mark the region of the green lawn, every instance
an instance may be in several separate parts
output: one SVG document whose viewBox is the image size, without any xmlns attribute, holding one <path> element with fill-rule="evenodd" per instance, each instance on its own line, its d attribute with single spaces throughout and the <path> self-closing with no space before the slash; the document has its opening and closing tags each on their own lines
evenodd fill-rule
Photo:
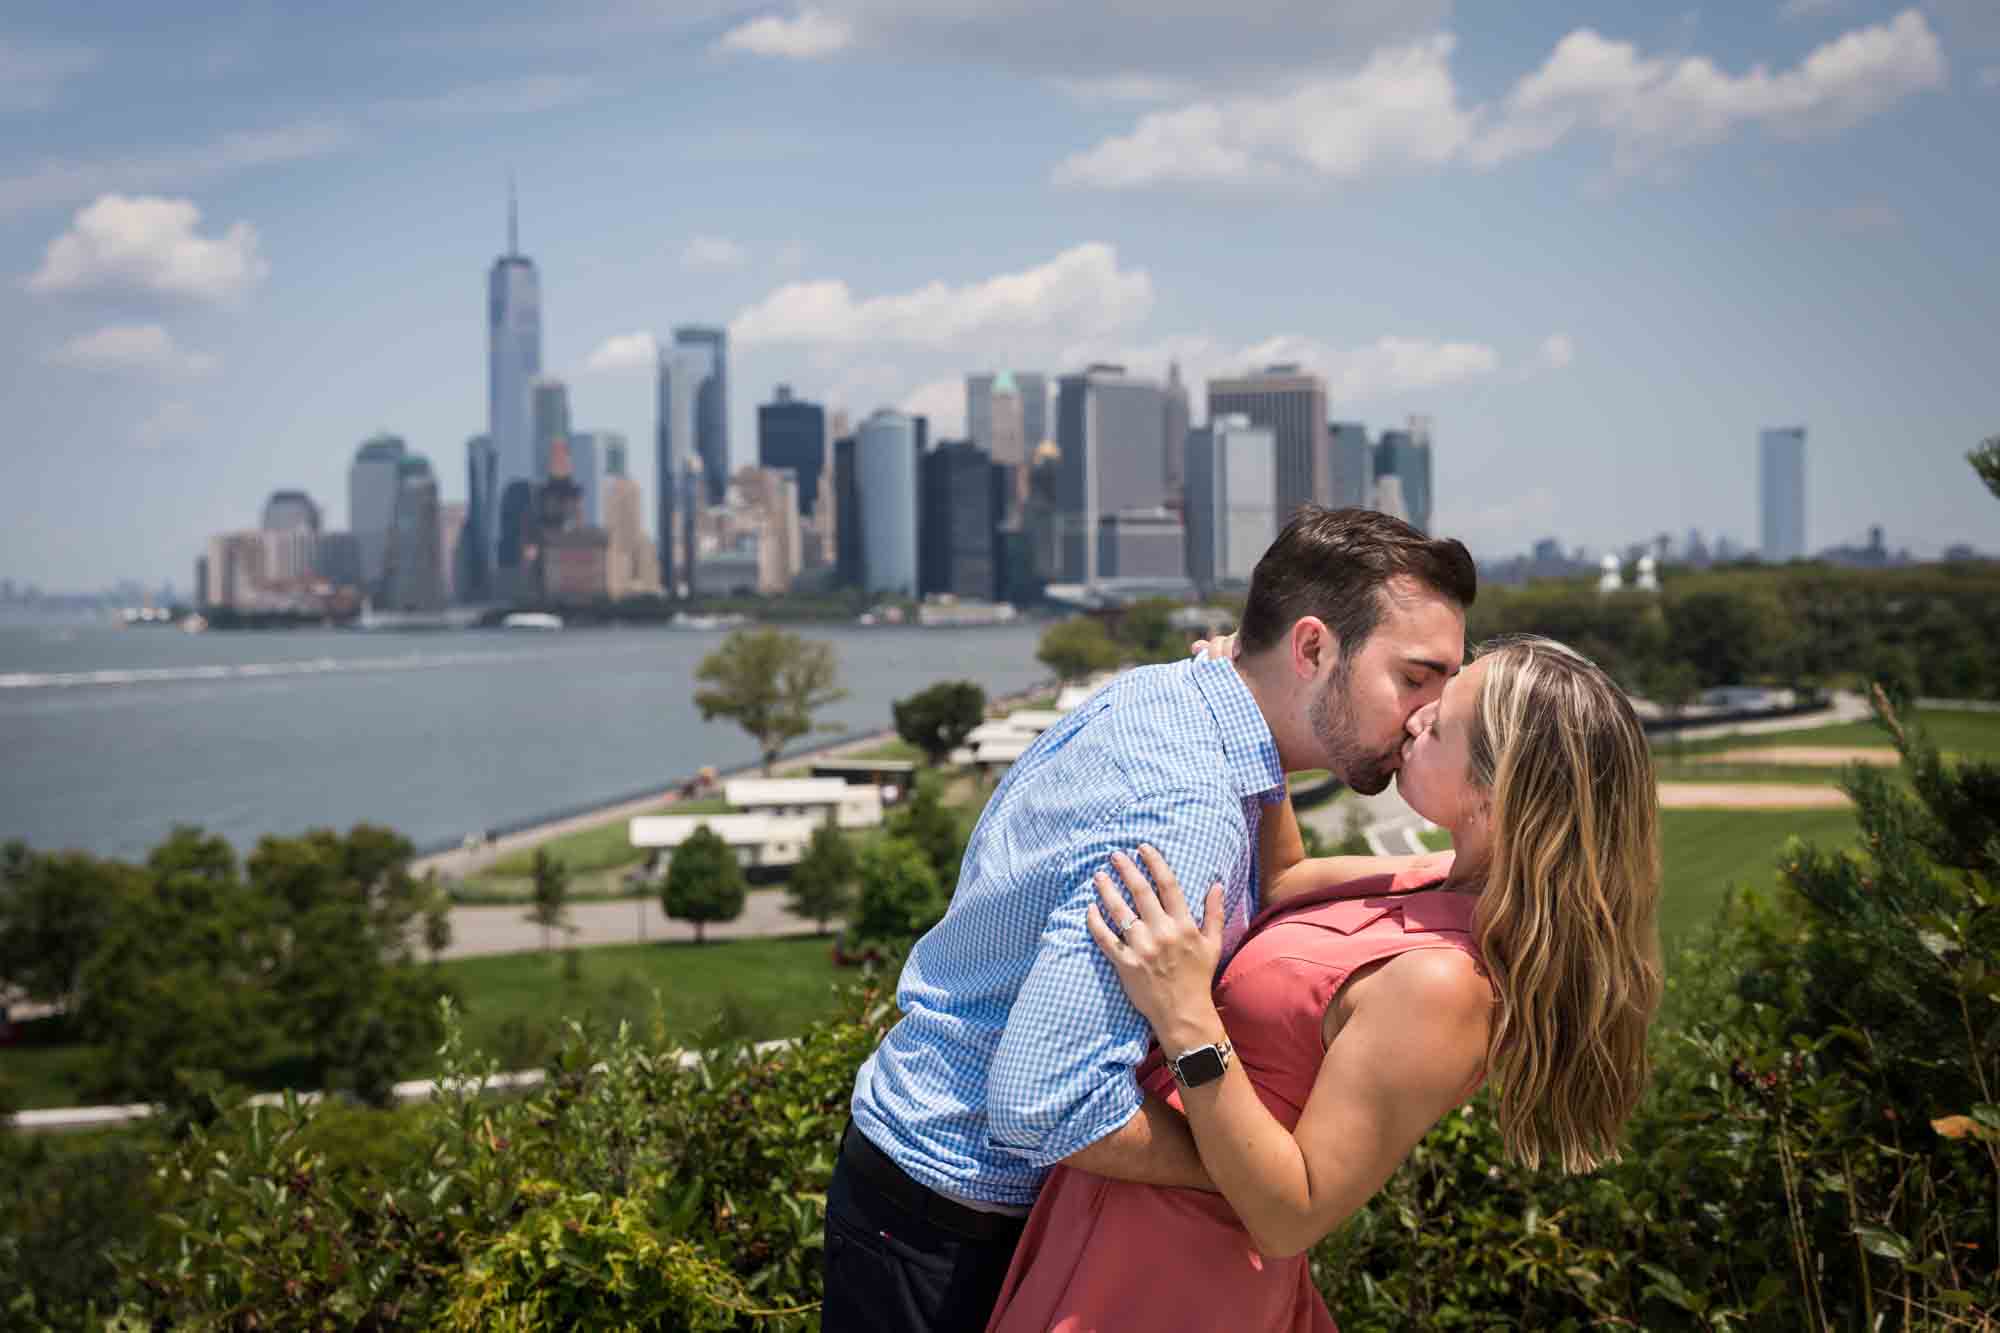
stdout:
<svg viewBox="0 0 2000 1333">
<path fill-rule="evenodd" d="M 1766 888 L 1775 884 L 1778 859 L 1786 842 L 1792 835 L 1825 846 L 1850 846 L 1858 829 L 1851 811 L 1814 809 L 1789 811 L 1662 810 L 1663 880 L 1660 923 L 1663 944 L 1669 955 L 1692 931 L 1712 920 L 1731 884 Z M 1435 851 L 1450 846 L 1450 833 L 1441 829 L 1422 833 L 1422 842 Z"/>
<path fill-rule="evenodd" d="M 526 878 L 530 875 L 535 850 L 545 850 L 560 859 L 574 872 L 601 870 L 628 865 L 644 858 L 645 850 L 630 846 L 627 821 L 621 820 L 550 839 L 536 848 L 518 851 L 494 862 L 481 877 L 508 878 Z M 666 803 L 644 812 L 648 814 L 682 814 L 727 813 L 731 807 L 719 796 Z"/>
<path fill-rule="evenodd" d="M 832 964 L 830 938 L 794 937 L 716 942 L 699 946 L 682 942 L 605 946 L 577 951 L 578 977 L 569 979 L 562 951 L 476 958 L 444 963 L 439 969 L 460 995 L 468 1045 L 495 1057 L 504 1069 L 533 1068 L 553 1050 L 567 1018 L 650 1023 L 657 989 L 669 1038 L 688 1041 L 707 1034 L 760 1039 L 792 1035 L 832 1011 L 831 988 L 858 978 L 859 972 Z M 32 1044 L 0 1049 L 0 1070 L 23 1108 L 76 1104 L 93 1052 L 85 1045 L 41 1041 L 40 1024 L 26 1025 Z M 433 1072 L 428 1059 L 405 1077 Z"/>
<path fill-rule="evenodd" d="M 1695 754 L 1750 747 L 1831 746 L 1891 746 L 1888 735 L 1870 720 L 1758 735 L 1733 734 L 1708 740 L 1679 742 L 1664 738 L 1655 746 L 1656 753 L 1666 758 L 1674 753 Z M 1918 722 L 1934 742 L 1948 754 L 1976 757 L 2000 757 L 2000 714 L 1962 710 L 1923 709 L 1918 711 Z"/>
<path fill-rule="evenodd" d="M 1852 845 L 1857 831 L 1855 816 L 1848 810 L 1811 809 L 1782 811 L 1667 810 L 1661 812 L 1664 870 L 1660 930 L 1668 955 L 1691 931 L 1711 921 L 1731 884 L 1765 888 L 1776 884 L 1776 865 L 1786 841 L 1793 836 L 1828 847 Z"/>
</svg>

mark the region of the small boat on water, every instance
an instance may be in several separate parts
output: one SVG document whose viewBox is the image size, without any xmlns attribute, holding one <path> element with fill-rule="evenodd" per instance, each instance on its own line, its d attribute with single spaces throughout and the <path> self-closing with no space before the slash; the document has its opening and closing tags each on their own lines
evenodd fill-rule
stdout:
<svg viewBox="0 0 2000 1333">
<path fill-rule="evenodd" d="M 504 617 L 500 624 L 503 629 L 517 630 L 556 631 L 564 629 L 564 623 L 561 617 L 547 612 L 514 612 Z"/>
<path fill-rule="evenodd" d="M 734 628 L 748 623 L 749 617 L 740 613 L 703 615 L 677 611 L 669 622 L 670 628 L 688 630 L 709 631 Z"/>
</svg>

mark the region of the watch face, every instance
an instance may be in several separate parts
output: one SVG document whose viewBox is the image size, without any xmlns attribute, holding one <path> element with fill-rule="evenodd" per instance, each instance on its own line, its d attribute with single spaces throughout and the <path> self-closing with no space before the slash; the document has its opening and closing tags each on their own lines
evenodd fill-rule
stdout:
<svg viewBox="0 0 2000 1333">
<path fill-rule="evenodd" d="M 1183 1055 L 1176 1063 L 1176 1071 L 1182 1083 L 1190 1087 L 1198 1086 L 1217 1079 L 1223 1074 L 1225 1066 L 1219 1051 L 1213 1046 L 1205 1046 Z"/>
</svg>

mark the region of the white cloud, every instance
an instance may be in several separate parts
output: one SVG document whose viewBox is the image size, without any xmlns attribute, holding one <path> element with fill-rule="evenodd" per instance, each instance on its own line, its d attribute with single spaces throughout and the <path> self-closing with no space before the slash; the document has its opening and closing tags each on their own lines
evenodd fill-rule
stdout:
<svg viewBox="0 0 2000 1333">
<path fill-rule="evenodd" d="M 1573 363 L 1575 353 L 1573 340 L 1566 333 L 1555 333 L 1544 339 L 1538 350 L 1538 359 L 1542 367 L 1552 370 L 1565 369 Z"/>
<path fill-rule="evenodd" d="M 742 267 L 748 260 L 748 251 L 739 243 L 726 237 L 708 236 L 696 236 L 689 241 L 681 254 L 680 261 L 683 268 L 692 271 L 718 271 Z"/>
<path fill-rule="evenodd" d="M 1241 185 L 1351 179 L 1384 171 L 1465 163 L 1485 167 L 1548 150 L 1580 130 L 1609 136 L 1620 169 L 1635 170 L 1754 125 L 1783 138 L 1847 129 L 1912 94 L 1943 85 L 1947 71 L 1941 45 L 1921 12 L 1910 8 L 1888 22 L 1848 32 L 1812 50 L 1796 67 L 1776 74 L 1760 63 L 1741 75 L 1727 74 L 1706 57 L 1650 58 L 1633 45 L 1581 28 L 1562 38 L 1540 69 L 1524 77 L 1498 105 L 1462 107 L 1450 66 L 1453 40 L 1448 34 L 1377 51 L 1359 71 L 1314 73 L 1278 93 L 1205 100 L 1143 116 L 1128 134 L 1109 138 L 1060 162 L 1052 174 L 1057 183 L 1106 188 L 1177 184 Z"/>
<path fill-rule="evenodd" d="M 1458 107 L 1449 67 L 1453 38 L 1442 34 L 1418 43 L 1377 51 L 1359 72 L 1310 78 L 1282 93 L 1206 101 L 1143 116 L 1130 134 L 1111 138 L 1058 164 L 1053 175 L 1056 183 L 1111 188 L 1167 183 L 1253 184 L 1310 178 L 1349 179 L 1383 167 L 1443 163 L 1461 151 L 1473 131 L 1472 119 Z"/>
<path fill-rule="evenodd" d="M 116 159 L 48 161 L 21 174 L 0 177 L 0 217 L 112 192 L 185 191 L 204 181 L 238 171 L 305 160 L 336 152 L 354 142 L 351 129 L 337 122 L 306 122 L 266 131 L 233 133 L 194 148 Z"/>
<path fill-rule="evenodd" d="M 1775 74 L 1759 63 L 1742 75 L 1731 75 L 1700 55 L 1675 60 L 1644 58 L 1633 44 L 1609 40 L 1586 28 L 1567 35 L 1539 70 L 1520 81 L 1507 98 L 1495 126 L 1480 139 L 1471 156 L 1485 165 L 1550 147 L 1574 131 L 1587 128 L 1610 135 L 1619 167 L 1632 170 L 1672 153 L 1720 141 L 1744 125 L 1757 125 L 1782 138 L 1848 129 L 1909 95 L 1944 84 L 1946 65 L 1939 41 L 1920 12 L 1911 8 L 1887 23 L 1850 31 L 1814 49 L 1793 69 Z"/>
<path fill-rule="evenodd" d="M 715 45 L 720 51 L 799 60 L 819 59 L 846 50 L 854 41 L 854 27 L 844 18 L 815 9 L 804 9 L 792 16 L 767 15 L 739 25 L 723 35 Z"/>
<path fill-rule="evenodd" d="M 1053 81 L 1055 86 L 1074 100 L 1087 105 L 1166 101 L 1191 95 L 1190 85 L 1185 79 L 1134 71 L 1112 74 L 1056 77 Z"/>
<path fill-rule="evenodd" d="M 742 345 L 795 342 L 849 346 L 895 344 L 936 347 L 980 341 L 996 345 L 1011 337 L 1030 334 L 1086 335 L 1131 327 L 1149 314 L 1153 300 L 1152 280 L 1144 270 L 1120 269 L 1115 248 L 1098 242 L 1073 246 L 1042 265 L 955 287 L 938 280 L 904 293 L 858 298 L 845 281 L 833 279 L 785 284 L 742 312 L 730 323 L 731 338 Z"/>
<path fill-rule="evenodd" d="M 786 269 L 795 269 L 804 264 L 807 254 L 807 248 L 803 242 L 795 240 L 785 244 L 778 253 L 775 261 L 778 267 Z"/>
<path fill-rule="evenodd" d="M 71 340 L 50 354 L 51 362 L 77 369 L 116 372 L 144 372 L 167 378 L 186 378 L 206 374 L 217 367 L 216 357 L 179 348 L 168 331 L 159 324 L 111 325 Z"/>
<path fill-rule="evenodd" d="M 934 380 L 923 384 L 903 397 L 899 405 L 900 411 L 927 417 L 929 425 L 929 437 L 933 443 L 943 439 L 964 438 L 966 430 L 966 415 L 965 386 L 962 378 Z"/>
<path fill-rule="evenodd" d="M 184 401 L 166 401 L 135 428 L 133 441 L 142 448 L 151 449 L 186 440 L 195 432 L 197 425 L 196 417 L 191 405 Z"/>
<path fill-rule="evenodd" d="M 105 290 L 131 292 L 219 303 L 237 302 L 268 275 L 269 266 L 260 253 L 257 231 L 251 223 L 237 221 L 217 238 L 197 234 L 201 211 L 191 200 L 133 196 L 105 195 L 75 214 L 70 229 L 49 243 L 41 266 L 27 281 L 28 290 L 43 295 Z"/>
<path fill-rule="evenodd" d="M 653 372 L 658 364 L 659 343 L 653 334 L 642 331 L 606 338 L 588 357 L 585 367 L 587 372 L 613 374 L 638 371 Z"/>
<path fill-rule="evenodd" d="M 28 42 L 0 37 L 0 111 L 36 110 L 49 106 L 56 100 L 62 85 L 96 67 L 100 59 L 95 51 L 79 45 Z"/>
</svg>

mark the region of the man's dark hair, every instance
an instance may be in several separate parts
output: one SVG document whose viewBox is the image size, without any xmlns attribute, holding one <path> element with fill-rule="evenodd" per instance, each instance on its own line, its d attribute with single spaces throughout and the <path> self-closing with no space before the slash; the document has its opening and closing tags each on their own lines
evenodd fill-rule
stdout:
<svg viewBox="0 0 2000 1333">
<path fill-rule="evenodd" d="M 1253 570 L 1238 638 L 1245 652 L 1254 653 L 1276 644 L 1301 617 L 1314 616 L 1323 621 L 1338 638 L 1342 658 L 1351 661 L 1383 618 L 1385 585 L 1399 576 L 1408 577 L 1466 609 L 1476 597 L 1476 569 L 1466 546 L 1454 539 L 1431 539 L 1403 520 L 1372 510 L 1304 505 L 1297 512 Z"/>
</svg>

